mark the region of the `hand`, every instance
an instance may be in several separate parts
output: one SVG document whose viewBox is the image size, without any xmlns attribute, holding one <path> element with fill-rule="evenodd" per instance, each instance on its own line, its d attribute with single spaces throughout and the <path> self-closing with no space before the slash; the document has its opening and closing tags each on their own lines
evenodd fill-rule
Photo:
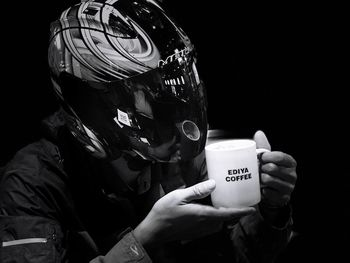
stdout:
<svg viewBox="0 0 350 263">
<path fill-rule="evenodd" d="M 180 240 L 193 239 L 220 231 L 222 227 L 223 222 L 233 220 L 251 213 L 256 210 L 250 207 L 237 209 L 231 208 L 216 208 L 209 206 L 193 203 L 191 201 L 203 198 L 207 196 L 214 190 L 216 185 L 214 180 L 208 180 L 185 189 L 181 189 L 173 191 L 158 200 L 150 212 L 147 216 L 134 231 L 135 237 L 146 247 L 154 247 L 165 242 Z"/>
<path fill-rule="evenodd" d="M 268 206 L 275 207 L 282 207 L 289 202 L 292 193 L 294 189 L 297 178 L 296 168 L 297 164 L 293 157 L 285 153 L 276 151 L 262 153 L 261 161 L 261 182 L 262 202 Z M 264 148 L 270 150 L 272 149 L 265 135 L 262 131 L 257 131 L 254 136 L 254 140 L 255 140 L 258 148 Z"/>
</svg>

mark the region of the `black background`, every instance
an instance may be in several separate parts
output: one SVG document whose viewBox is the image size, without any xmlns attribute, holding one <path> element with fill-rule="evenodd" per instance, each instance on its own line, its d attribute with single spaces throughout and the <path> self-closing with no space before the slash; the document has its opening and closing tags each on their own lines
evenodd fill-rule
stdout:
<svg viewBox="0 0 350 263">
<path fill-rule="evenodd" d="M 164 6 L 190 37 L 198 52 L 198 70 L 207 87 L 209 107 L 209 122 L 212 128 L 231 129 L 237 137 L 252 137 L 256 130 L 261 129 L 266 133 L 274 150 L 279 150 L 292 154 L 298 162 L 298 181 L 293 195 L 294 229 L 299 234 L 281 262 L 294 262 L 300 259 L 334 259 L 342 254 L 345 244 L 349 244 L 348 207 L 347 201 L 349 168 L 346 159 L 347 125 L 345 85 L 342 79 L 346 71 L 342 46 L 344 42 L 342 7 L 323 6 L 316 4 L 243 5 L 218 1 L 199 2 L 190 4 L 186 0 L 165 1 Z M 11 15 L 2 22 L 2 42 L 1 132 L 0 165 L 4 165 L 18 149 L 38 137 L 40 119 L 52 112 L 57 106 L 51 92 L 46 61 L 49 25 L 71 1 L 56 1 L 58 3 L 9 5 L 2 9 Z"/>
</svg>

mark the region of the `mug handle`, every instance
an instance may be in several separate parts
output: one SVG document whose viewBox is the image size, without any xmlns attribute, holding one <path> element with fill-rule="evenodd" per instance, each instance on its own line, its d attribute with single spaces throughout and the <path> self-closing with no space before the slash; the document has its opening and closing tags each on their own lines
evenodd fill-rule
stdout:
<svg viewBox="0 0 350 263">
<path fill-rule="evenodd" d="M 261 158 L 263 154 L 263 153 L 267 152 L 271 152 L 270 150 L 263 148 L 258 148 L 260 149 L 256 149 L 257 157 L 258 160 L 259 174 L 260 172 Z"/>
<path fill-rule="evenodd" d="M 263 148 L 258 148 L 260 149 L 256 149 L 256 152 L 259 157 L 260 158 L 263 153 L 266 152 L 272 152 L 270 150 Z"/>
<path fill-rule="evenodd" d="M 258 166 L 259 181 L 261 185 L 261 164 L 262 166 L 261 158 L 263 154 L 263 153 L 267 152 L 271 152 L 270 150 L 262 148 L 258 148 L 260 149 L 256 149 L 257 156 Z"/>
</svg>

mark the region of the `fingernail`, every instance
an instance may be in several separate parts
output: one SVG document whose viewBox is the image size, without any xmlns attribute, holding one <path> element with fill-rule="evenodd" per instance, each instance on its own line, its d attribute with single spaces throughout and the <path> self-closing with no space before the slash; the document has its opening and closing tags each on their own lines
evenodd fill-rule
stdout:
<svg viewBox="0 0 350 263">
<path fill-rule="evenodd" d="M 214 190 L 216 186 L 216 184 L 215 180 L 211 179 L 208 180 L 203 182 L 204 186 L 208 189 L 210 190 Z"/>
</svg>

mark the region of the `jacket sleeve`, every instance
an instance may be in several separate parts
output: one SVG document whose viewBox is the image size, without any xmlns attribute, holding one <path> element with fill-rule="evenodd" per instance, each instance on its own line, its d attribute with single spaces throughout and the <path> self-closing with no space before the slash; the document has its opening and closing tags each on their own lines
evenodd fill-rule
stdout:
<svg viewBox="0 0 350 263">
<path fill-rule="evenodd" d="M 129 262 L 148 263 L 152 262 L 148 255 L 140 243 L 136 239 L 133 234 L 132 229 L 128 229 L 122 233 L 122 237 L 120 241 L 104 256 L 99 256 L 93 259 L 90 263 L 110 263 L 115 262 L 120 263 Z"/>
<path fill-rule="evenodd" d="M 55 221 L 43 217 L 31 216 L 16 216 L 0 215 L 0 262 L 4 263 L 15 262 L 21 263 L 26 262 L 33 263 L 31 262 L 39 263 L 64 262 L 64 257 L 65 251 L 62 247 L 63 237 L 62 231 L 60 225 Z"/>
<path fill-rule="evenodd" d="M 0 262 L 33 262 L 37 263 L 44 262 L 48 263 L 55 262 L 65 262 L 64 233 L 61 222 L 63 213 L 61 203 L 65 203 L 64 196 L 60 191 L 65 191 L 64 187 L 65 183 L 57 172 L 53 172 L 55 168 L 43 164 L 49 160 L 43 154 L 42 142 L 38 142 L 29 145 L 18 152 L 10 162 L 6 166 L 1 177 L 0 184 Z"/>
<path fill-rule="evenodd" d="M 133 236 L 133 232 L 129 229 L 122 234 L 113 248 L 104 256 L 99 256 L 98 250 L 88 233 L 83 233 L 69 234 L 69 225 L 74 222 L 74 218 L 70 218 L 74 213 L 74 209 L 65 177 L 66 176 L 59 167 L 59 163 L 52 159 L 55 154 L 55 147 L 45 140 L 30 145 L 19 151 L 7 165 L 0 179 L 0 262 L 5 263 L 11 262 L 24 263 L 53 263 L 70 262 L 72 252 L 76 258 L 72 262 L 102 262 L 106 263 L 113 262 L 151 262 L 145 251 Z M 68 246 L 73 235 L 74 240 L 80 242 L 78 248 Z M 78 249 L 75 253 L 72 249 Z"/>
<path fill-rule="evenodd" d="M 233 256 L 237 262 L 264 262 L 269 263 L 274 262 L 285 248 L 290 240 L 292 227 L 291 207 L 287 206 L 279 213 L 283 214 L 283 218 L 277 226 L 265 219 L 261 214 L 258 208 L 256 213 L 243 217 L 238 223 L 231 227 L 228 227 L 230 240 L 234 252 Z"/>
</svg>

